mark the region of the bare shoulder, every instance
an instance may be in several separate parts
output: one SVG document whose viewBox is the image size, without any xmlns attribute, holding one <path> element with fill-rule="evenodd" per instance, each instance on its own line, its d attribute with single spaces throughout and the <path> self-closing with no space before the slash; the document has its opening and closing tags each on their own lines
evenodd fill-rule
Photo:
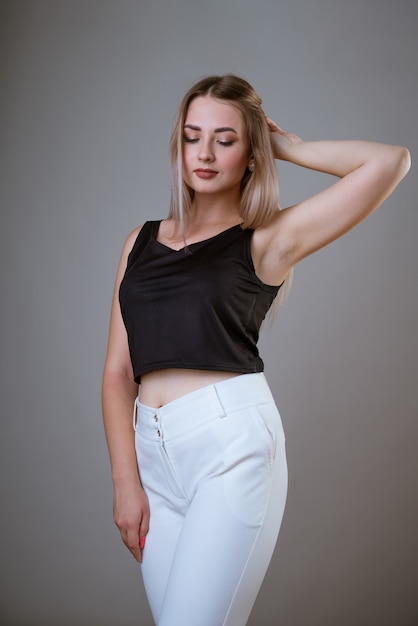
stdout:
<svg viewBox="0 0 418 626">
<path fill-rule="evenodd" d="M 120 281 L 123 274 L 126 268 L 127 261 L 128 257 L 141 230 L 143 225 L 140 225 L 131 231 L 126 238 L 123 246 L 119 262 L 117 276 L 117 280 Z"/>
<path fill-rule="evenodd" d="M 135 228 L 130 232 L 126 238 L 125 242 L 125 246 L 130 246 L 132 249 L 132 247 L 136 240 L 143 226 L 143 223 Z"/>
<path fill-rule="evenodd" d="M 137 238 L 143 226 L 143 224 L 142 224 L 133 229 L 127 236 L 124 243 L 122 252 L 122 256 L 123 256 L 127 257 L 132 249 Z"/>
</svg>

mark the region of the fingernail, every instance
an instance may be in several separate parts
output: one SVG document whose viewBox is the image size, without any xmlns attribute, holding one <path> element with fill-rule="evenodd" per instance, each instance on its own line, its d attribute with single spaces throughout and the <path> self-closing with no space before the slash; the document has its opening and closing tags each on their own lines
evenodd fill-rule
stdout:
<svg viewBox="0 0 418 626">
<path fill-rule="evenodd" d="M 139 541 L 140 549 L 143 550 L 145 545 L 146 538 L 145 536 L 141 536 Z"/>
</svg>

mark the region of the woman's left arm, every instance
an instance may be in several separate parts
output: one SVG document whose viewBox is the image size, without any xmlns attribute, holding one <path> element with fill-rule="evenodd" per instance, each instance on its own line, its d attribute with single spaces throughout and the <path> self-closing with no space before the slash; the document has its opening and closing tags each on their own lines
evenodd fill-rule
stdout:
<svg viewBox="0 0 418 626">
<path fill-rule="evenodd" d="M 272 120 L 267 119 L 271 132 L 273 150 L 275 158 L 291 162 L 300 166 L 337 176 L 341 179 L 323 191 L 279 213 L 276 220 L 265 230 L 265 244 L 267 237 L 275 250 L 280 251 L 281 267 L 279 273 L 285 274 L 295 263 L 341 236 L 367 217 L 390 195 L 408 171 L 410 166 L 410 156 L 408 150 L 402 147 L 366 141 L 304 141 L 295 135 L 283 131 Z"/>
</svg>

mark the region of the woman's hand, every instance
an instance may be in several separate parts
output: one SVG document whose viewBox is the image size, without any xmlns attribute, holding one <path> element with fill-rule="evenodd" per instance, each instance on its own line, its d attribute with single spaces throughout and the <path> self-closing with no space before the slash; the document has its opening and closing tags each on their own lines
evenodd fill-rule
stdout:
<svg viewBox="0 0 418 626">
<path fill-rule="evenodd" d="M 273 150 L 274 159 L 290 160 L 290 150 L 296 145 L 302 142 L 301 138 L 295 134 L 289 133 L 280 128 L 270 117 L 266 117 L 266 120 L 271 133 L 271 137 Z"/>
<path fill-rule="evenodd" d="M 144 491 L 139 482 L 137 484 L 126 486 L 115 487 L 114 494 L 114 521 L 120 531 L 121 537 L 124 543 L 138 562 L 142 562 L 142 551 L 145 545 L 145 539 L 149 529 L 149 523 L 150 513 L 148 499 Z"/>
</svg>

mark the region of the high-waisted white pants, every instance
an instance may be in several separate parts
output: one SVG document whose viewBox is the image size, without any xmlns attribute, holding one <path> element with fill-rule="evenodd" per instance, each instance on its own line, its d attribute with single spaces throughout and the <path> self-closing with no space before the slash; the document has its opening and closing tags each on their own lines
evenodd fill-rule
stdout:
<svg viewBox="0 0 418 626">
<path fill-rule="evenodd" d="M 135 405 L 136 452 L 141 479 L 150 503 L 150 527 L 143 553 L 142 573 L 148 598 L 157 626 L 242 626 L 246 624 L 272 555 L 283 516 L 287 489 L 287 472 L 284 435 L 280 417 L 264 375 L 260 373 L 241 375 L 194 391 L 158 409 L 142 405 L 137 398 Z"/>
</svg>

